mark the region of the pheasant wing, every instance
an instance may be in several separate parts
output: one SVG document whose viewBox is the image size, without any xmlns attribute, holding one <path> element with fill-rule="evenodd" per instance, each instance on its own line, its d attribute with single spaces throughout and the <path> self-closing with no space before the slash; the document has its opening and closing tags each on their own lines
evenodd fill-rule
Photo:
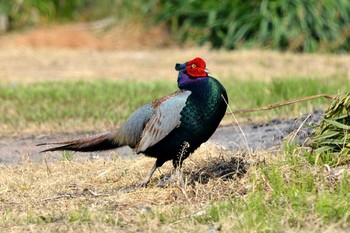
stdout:
<svg viewBox="0 0 350 233">
<path fill-rule="evenodd" d="M 164 97 L 152 102 L 153 108 L 154 110 L 149 120 L 146 124 L 142 132 L 140 141 L 135 148 L 136 152 L 141 152 L 154 145 L 161 140 L 170 133 L 170 132 L 181 124 L 181 110 L 185 107 L 188 97 L 191 93 L 191 91 L 179 91 Z"/>
<path fill-rule="evenodd" d="M 122 145 L 127 145 L 131 147 L 132 148 L 134 148 L 140 140 L 142 132 L 145 127 L 146 123 L 150 120 L 150 118 L 155 110 L 152 108 L 152 102 L 151 102 L 142 106 L 130 115 L 126 121 L 124 122 L 116 133 L 115 137 L 115 141 L 117 141 Z"/>
</svg>

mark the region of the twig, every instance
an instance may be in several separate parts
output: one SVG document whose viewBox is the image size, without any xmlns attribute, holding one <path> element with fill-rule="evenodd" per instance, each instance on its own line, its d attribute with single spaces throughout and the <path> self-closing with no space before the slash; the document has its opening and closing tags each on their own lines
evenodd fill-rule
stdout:
<svg viewBox="0 0 350 233">
<path fill-rule="evenodd" d="M 289 100 L 276 103 L 261 107 L 246 109 L 241 109 L 226 113 L 226 115 L 235 114 L 245 113 L 258 111 L 269 110 L 279 107 L 296 103 L 322 97 L 329 99 L 333 99 L 336 97 L 331 95 L 325 94 L 318 94 L 320 95 L 315 95 Z"/>
<path fill-rule="evenodd" d="M 235 114 L 230 107 L 227 101 L 224 97 L 225 96 L 221 95 L 222 98 L 226 104 L 229 111 L 230 112 L 225 114 L 231 114 L 234 119 L 237 125 L 239 130 L 242 134 L 243 136 L 241 137 L 245 144 L 246 144 L 247 150 L 248 152 L 249 150 L 249 146 L 248 141 L 243 130 L 242 129 L 236 117 L 235 118 Z M 234 123 L 233 126 L 235 127 Z"/>
<path fill-rule="evenodd" d="M 52 173 L 47 161 L 47 157 L 45 156 L 44 162 L 45 160 L 46 170 L 48 175 L 51 175 Z"/>
<path fill-rule="evenodd" d="M 83 190 L 85 191 L 83 192 L 87 192 L 96 197 L 101 196 L 108 196 L 111 194 L 105 193 L 100 194 L 95 192 L 88 188 L 87 188 Z"/>
<path fill-rule="evenodd" d="M 55 200 L 66 197 L 67 198 L 75 198 L 75 196 L 71 194 L 67 193 L 62 193 L 64 194 L 61 194 L 57 196 L 49 198 L 42 199 L 42 201 L 46 201 Z"/>
<path fill-rule="evenodd" d="M 302 127 L 310 117 L 311 115 L 310 113 L 300 125 L 296 131 L 294 133 L 292 137 L 289 141 L 289 142 L 293 142 L 294 141 L 296 136 L 301 129 Z"/>
</svg>

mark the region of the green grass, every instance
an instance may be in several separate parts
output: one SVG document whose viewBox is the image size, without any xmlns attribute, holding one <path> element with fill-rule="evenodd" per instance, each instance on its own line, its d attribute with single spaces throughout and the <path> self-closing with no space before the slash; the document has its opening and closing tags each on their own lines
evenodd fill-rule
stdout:
<svg viewBox="0 0 350 233">
<path fill-rule="evenodd" d="M 316 1 L 294 0 L 279 0 L 271 1 L 267 0 L 257 1 L 244 1 L 238 0 L 222 1 L 218 2 L 213 0 L 201 1 L 193 1 L 187 2 L 178 0 L 176 1 L 161 1 L 157 16 L 159 21 L 168 23 L 173 34 L 173 37 L 182 42 L 193 41 L 201 45 L 208 44 L 215 48 L 233 49 L 243 47 L 259 47 L 306 52 L 325 51 L 340 51 L 345 52 L 349 50 L 349 34 L 345 31 L 348 30 L 350 11 L 350 5 L 348 1 L 341 0 L 335 1 L 330 0 Z"/>
<path fill-rule="evenodd" d="M 103 128 L 117 127 L 138 107 L 147 102 L 177 90 L 176 84 L 163 82 L 147 83 L 138 82 L 134 83 L 126 82 L 98 81 L 90 82 L 78 81 L 80 82 L 48 82 L 18 85 L 10 84 L 0 84 L 0 113 L 1 130 L 4 134 L 24 131 L 32 129 L 63 131 L 79 129 L 81 131 Z M 331 77 L 327 79 L 288 78 L 275 80 L 271 82 L 253 81 L 242 81 L 234 79 L 226 79 L 222 81 L 227 90 L 229 96 L 230 106 L 233 110 L 237 109 L 257 107 L 294 98 L 323 93 L 336 94 L 340 91 L 344 91 L 350 89 L 350 83 L 343 77 Z M 323 99 L 310 101 L 296 104 L 269 111 L 240 115 L 241 119 L 248 117 L 263 117 L 271 118 L 281 116 L 297 116 L 317 108 L 324 108 L 330 103 Z"/>
<path fill-rule="evenodd" d="M 7 127 L 8 131 L 18 131 L 32 126 L 40 128 L 41 126 L 58 129 L 62 126 L 65 131 L 74 125 L 83 130 L 89 129 L 89 126 L 96 125 L 103 125 L 107 126 L 119 125 L 134 110 L 143 104 L 167 93 L 176 88 L 164 83 L 141 84 L 125 83 L 119 83 L 107 81 L 98 81 L 96 82 L 76 82 L 38 83 L 26 85 L 0 85 L 0 96 L 1 102 L 0 111 L 7 113 L 0 116 L 0 121 L 3 127 Z"/>
<path fill-rule="evenodd" d="M 209 44 L 216 48 L 232 49 L 246 47 L 257 47 L 306 52 L 347 52 L 350 46 L 349 41 L 350 3 L 346 0 L 330 0 L 316 1 L 294 0 L 258 1 L 224 0 L 219 2 L 215 0 L 197 1 L 176 0 L 172 1 L 140 0 L 129 1 L 125 0 L 102 0 L 98 1 L 86 0 L 73 1 L 51 0 L 27 0 L 25 1 L 0 1 L 0 13 L 3 12 L 9 16 L 11 29 L 34 25 L 39 25 L 57 22 L 88 21 L 112 16 L 116 18 L 116 23 L 139 21 L 144 22 L 146 26 L 153 26 L 155 22 L 165 25 L 171 33 L 173 38 L 179 41 L 179 44 L 186 43 Z"/>
<path fill-rule="evenodd" d="M 233 192 L 230 197 L 214 202 L 198 214 L 184 220 L 182 216 L 181 212 L 186 212 L 186 208 L 179 213 L 175 211 L 168 212 L 160 209 L 155 217 L 164 225 L 179 221 L 195 224 L 211 226 L 221 226 L 228 232 L 234 231 L 239 232 L 280 232 L 290 228 L 293 231 L 303 230 L 307 232 L 313 229 L 312 232 L 332 226 L 339 230 L 341 229 L 346 230 L 350 225 L 350 195 L 348 191 L 350 184 L 350 175 L 346 172 L 341 176 L 334 179 L 327 179 L 321 168 L 316 166 L 312 167 L 303 157 L 295 153 L 292 154 L 284 153 L 285 159 L 270 163 L 258 165 L 255 172 L 249 174 L 249 191 L 243 196 Z"/>
<path fill-rule="evenodd" d="M 50 0 L 28 0 L 24 1 L 0 1 L 0 13 L 4 13 L 10 17 L 11 21 L 10 20 L 11 29 L 19 29 L 27 26 L 40 25 L 51 23 L 64 23 L 78 21 L 88 21 L 101 19 L 112 16 L 119 20 L 117 23 L 140 19 L 145 20 L 146 17 L 143 16 L 149 9 L 151 2 L 139 1 L 113 0 L 101 0 L 97 2 L 89 0 L 70 1 Z"/>
</svg>

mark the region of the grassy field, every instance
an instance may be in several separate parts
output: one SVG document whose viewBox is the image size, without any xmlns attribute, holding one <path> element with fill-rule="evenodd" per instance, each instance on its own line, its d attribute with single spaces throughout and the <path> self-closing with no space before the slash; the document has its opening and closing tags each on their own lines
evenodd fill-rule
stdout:
<svg viewBox="0 0 350 233">
<path fill-rule="evenodd" d="M 42 132 L 63 132 L 103 130 L 116 128 L 138 107 L 147 102 L 177 90 L 176 84 L 168 82 L 127 82 L 97 81 L 91 82 L 78 81 L 72 82 L 43 82 L 28 84 L 0 84 L 0 98 L 2 102 L 0 110 L 7 113 L 0 115 L 0 130 L 3 135 Z M 273 80 L 269 82 L 259 81 L 245 81 L 232 78 L 222 80 L 229 94 L 230 106 L 232 110 L 263 106 L 273 103 L 300 97 L 319 94 L 335 94 L 349 90 L 350 85 L 345 77 L 334 77 L 326 79 L 295 78 L 287 77 L 283 79 Z M 276 117 L 296 117 L 304 113 L 313 111 L 315 109 L 324 108 L 329 104 L 329 100 L 319 99 L 265 112 L 237 115 L 242 123 L 253 117 L 256 120 L 266 120 Z"/>
<path fill-rule="evenodd" d="M 303 148 L 286 143 L 280 152 L 233 153 L 211 144 L 206 144 L 197 150 L 184 164 L 183 173 L 186 183 L 184 187 L 179 186 L 177 178 L 167 187 L 158 186 L 159 180 L 172 171 L 171 163 L 167 163 L 156 172 L 148 188 L 137 188 L 139 181 L 146 176 L 154 160 L 145 157 L 123 158 L 111 151 L 111 161 L 100 159 L 76 159 L 74 154 L 63 153 L 60 161 L 35 163 L 25 160 L 16 165 L 0 165 L 0 231 L 7 232 L 117 232 L 313 232 L 348 232 L 350 228 L 350 182 L 349 165 L 334 167 L 314 165 Z M 29 76 L 28 82 L 20 83 L 22 73 L 12 79 L 4 73 L 5 81 L 0 83 L 0 113 L 0 137 L 81 131 L 103 131 L 115 128 L 135 109 L 146 102 L 177 90 L 173 79 L 156 79 L 149 82 L 144 79 L 131 82 L 115 80 L 109 77 L 80 81 L 76 78 L 71 81 L 43 81 L 44 77 L 37 81 Z M 294 98 L 322 93 L 335 94 L 348 91 L 350 87 L 346 63 L 328 56 L 306 60 L 314 65 L 316 75 L 306 75 L 311 69 L 296 70 L 305 55 L 284 59 L 274 53 L 269 64 L 258 55 L 247 54 L 245 64 L 255 61 L 252 66 L 236 65 L 252 72 L 252 76 L 232 74 L 228 54 L 221 56 L 222 60 L 207 56 L 218 62 L 216 68 L 226 64 L 227 68 L 220 79 L 228 90 L 231 110 L 256 107 Z M 239 123 L 264 121 L 277 117 L 295 117 L 315 109 L 326 109 L 330 100 L 318 99 L 264 112 L 237 115 Z M 230 124 L 234 118 L 227 114 L 222 124 Z M 328 74 L 327 63 L 332 64 L 332 75 Z M 293 63 L 293 68 L 282 69 L 289 62 Z M 32 76 L 42 73 L 32 70 Z M 290 76 L 294 68 L 297 75 Z M 337 72 L 337 63 L 340 68 L 341 72 Z M 252 70 L 253 66 L 260 69 Z M 261 78 L 260 73 L 267 77 Z"/>
</svg>

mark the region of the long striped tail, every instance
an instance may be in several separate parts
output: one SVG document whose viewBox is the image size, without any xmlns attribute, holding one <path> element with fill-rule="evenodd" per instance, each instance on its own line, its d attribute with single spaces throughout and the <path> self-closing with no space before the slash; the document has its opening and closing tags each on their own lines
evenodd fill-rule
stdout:
<svg viewBox="0 0 350 233">
<path fill-rule="evenodd" d="M 61 151 L 66 150 L 73 151 L 88 152 L 106 150 L 112 149 L 122 146 L 118 144 L 118 143 L 115 139 L 115 133 L 111 132 L 107 132 L 105 133 L 99 134 L 87 137 L 69 141 L 49 143 L 43 143 L 36 145 L 38 146 L 51 145 L 59 145 L 42 151 L 40 152 L 57 151 Z"/>
</svg>

